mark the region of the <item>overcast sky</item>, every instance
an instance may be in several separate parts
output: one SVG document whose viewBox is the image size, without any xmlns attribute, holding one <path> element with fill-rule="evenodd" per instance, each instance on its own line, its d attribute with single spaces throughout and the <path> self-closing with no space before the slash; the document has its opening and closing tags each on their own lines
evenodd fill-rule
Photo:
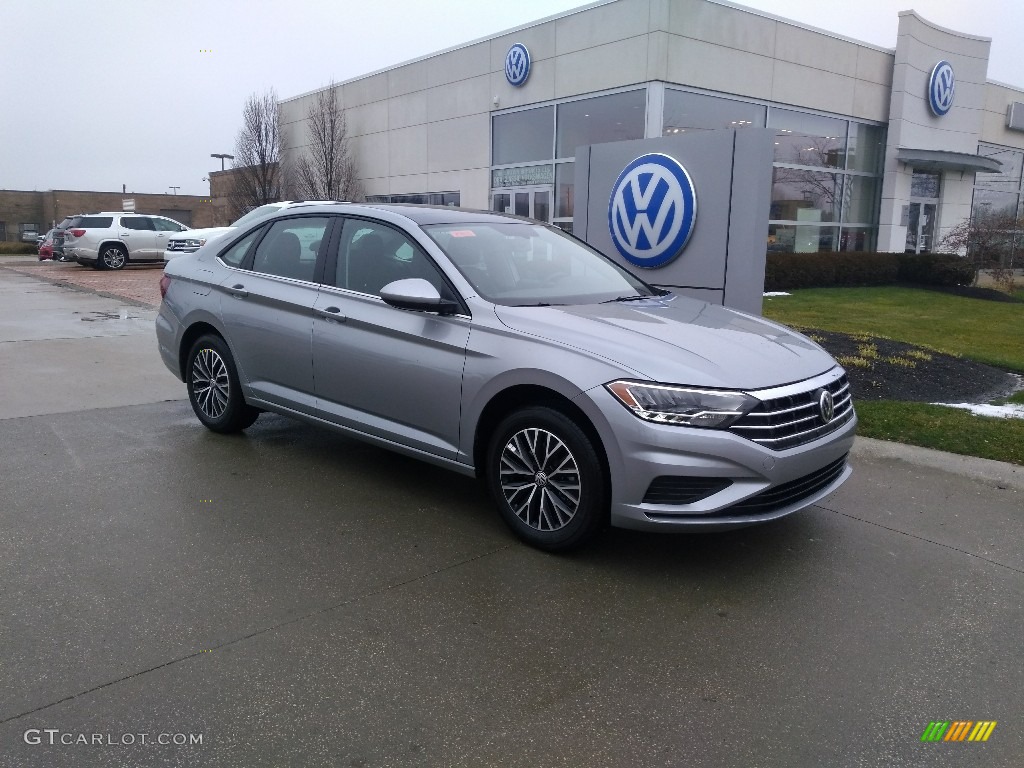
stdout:
<svg viewBox="0 0 1024 768">
<path fill-rule="evenodd" d="M 0 189 L 73 189 L 106 191 L 165 192 L 177 185 L 181 194 L 208 194 L 203 177 L 220 166 L 210 153 L 232 153 L 242 106 L 249 94 L 273 87 L 285 98 L 447 48 L 582 5 L 578 0 L 273 0 L 2 0 L 0 64 L 5 85 L 0 113 Z M 989 78 L 1024 87 L 1024 2 L 1020 0 L 749 0 L 741 4 L 885 47 L 895 47 L 898 11 L 911 7 L 940 26 L 993 38 Z"/>
</svg>

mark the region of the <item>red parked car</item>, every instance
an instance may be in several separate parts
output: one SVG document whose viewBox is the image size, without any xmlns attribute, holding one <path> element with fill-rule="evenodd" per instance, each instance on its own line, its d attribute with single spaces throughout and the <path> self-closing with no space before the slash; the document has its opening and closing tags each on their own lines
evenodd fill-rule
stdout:
<svg viewBox="0 0 1024 768">
<path fill-rule="evenodd" d="M 54 256 L 53 251 L 53 230 L 50 230 L 44 237 L 38 248 L 38 258 L 40 261 L 45 260 L 52 260 Z"/>
</svg>

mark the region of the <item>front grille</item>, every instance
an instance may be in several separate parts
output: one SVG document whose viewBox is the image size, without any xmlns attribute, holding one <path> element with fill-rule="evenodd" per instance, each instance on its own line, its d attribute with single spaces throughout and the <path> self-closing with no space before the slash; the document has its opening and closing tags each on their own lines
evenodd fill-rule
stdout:
<svg viewBox="0 0 1024 768">
<path fill-rule="evenodd" d="M 174 239 L 168 241 L 167 249 L 173 251 L 182 251 L 186 250 L 186 242 L 182 240 L 172 240 Z"/>
<path fill-rule="evenodd" d="M 681 476 L 659 476 L 652 481 L 643 499 L 643 503 L 649 504 L 677 505 L 694 503 L 715 494 L 731 485 L 731 480 L 719 478 L 689 477 Z"/>
<path fill-rule="evenodd" d="M 843 473 L 847 459 L 847 454 L 843 457 L 808 475 L 766 490 L 717 513 L 724 516 L 741 515 L 753 515 L 771 512 L 788 506 L 812 495 L 834 482 Z"/>
<path fill-rule="evenodd" d="M 781 450 L 805 444 L 832 432 L 853 418 L 853 406 L 847 378 L 845 374 L 832 383 L 795 394 L 764 401 L 756 408 L 741 418 L 728 429 L 732 432 L 774 450 Z M 833 419 L 825 423 L 819 411 L 819 394 L 822 388 L 828 389 L 832 394 L 834 405 Z"/>
</svg>

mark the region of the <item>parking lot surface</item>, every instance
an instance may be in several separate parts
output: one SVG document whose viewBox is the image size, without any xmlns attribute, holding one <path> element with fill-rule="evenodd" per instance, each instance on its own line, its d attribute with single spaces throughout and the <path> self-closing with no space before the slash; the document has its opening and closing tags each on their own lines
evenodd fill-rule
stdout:
<svg viewBox="0 0 1024 768">
<path fill-rule="evenodd" d="M 578 554 L 551 556 L 520 545 L 506 530 L 477 482 L 311 427 L 266 414 L 244 436 L 222 437 L 203 430 L 155 352 L 151 310 L 0 270 L 0 596 L 0 766 L 966 766 L 1019 766 L 1024 760 L 1022 625 L 1024 614 L 1024 481 L 1016 470 L 862 442 L 855 451 L 853 478 L 825 502 L 777 523 L 718 535 L 659 536 L 612 530 Z M 998 721 L 986 743 L 922 743 L 921 734 L 935 720 Z"/>
</svg>

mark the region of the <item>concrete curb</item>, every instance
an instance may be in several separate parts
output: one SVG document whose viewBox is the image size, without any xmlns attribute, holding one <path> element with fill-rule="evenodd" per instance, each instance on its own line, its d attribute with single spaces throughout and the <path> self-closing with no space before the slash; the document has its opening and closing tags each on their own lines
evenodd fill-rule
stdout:
<svg viewBox="0 0 1024 768">
<path fill-rule="evenodd" d="M 932 449 L 857 436 L 851 452 L 853 456 L 877 459 L 890 459 L 901 460 L 916 465 L 949 472 L 990 485 L 1024 491 L 1024 466 L 974 457 L 948 453 Z"/>
</svg>

